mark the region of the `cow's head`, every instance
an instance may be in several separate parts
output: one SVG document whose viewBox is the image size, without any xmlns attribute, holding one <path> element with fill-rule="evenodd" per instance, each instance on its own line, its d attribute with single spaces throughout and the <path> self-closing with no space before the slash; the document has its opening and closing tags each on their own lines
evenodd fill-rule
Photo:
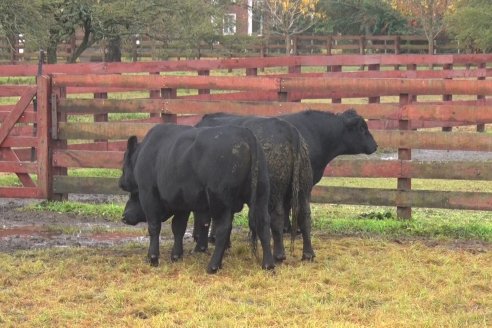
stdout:
<svg viewBox="0 0 492 328">
<path fill-rule="evenodd" d="M 341 116 L 344 126 L 344 130 L 343 141 L 346 148 L 346 154 L 358 154 L 362 153 L 367 154 L 371 154 L 376 151 L 378 146 L 371 133 L 369 132 L 367 124 L 364 119 L 353 109 L 349 109 L 342 113 Z"/>
<path fill-rule="evenodd" d="M 138 188 L 134 176 L 134 170 L 132 158 L 138 146 L 138 141 L 136 136 L 132 136 L 128 139 L 127 146 L 127 150 L 125 151 L 122 170 L 122 174 L 119 180 L 119 187 L 123 190 L 131 193 L 133 192 L 137 192 Z"/>
<path fill-rule="evenodd" d="M 126 224 L 131 225 L 135 225 L 141 222 L 146 222 L 145 215 L 143 209 L 139 200 L 139 196 L 138 192 L 136 193 L 130 193 L 130 197 L 125 206 L 122 221 Z"/>
<path fill-rule="evenodd" d="M 132 158 L 136 151 L 138 146 L 138 141 L 136 136 L 131 136 L 128 140 L 127 145 L 127 149 L 125 152 L 122 170 L 122 174 L 119 180 L 119 186 L 121 189 L 130 193 L 130 197 L 125 206 L 122 220 L 125 224 L 134 225 L 146 221 L 144 212 L 140 203 L 139 198 L 138 187 L 134 175 L 134 170 Z"/>
</svg>

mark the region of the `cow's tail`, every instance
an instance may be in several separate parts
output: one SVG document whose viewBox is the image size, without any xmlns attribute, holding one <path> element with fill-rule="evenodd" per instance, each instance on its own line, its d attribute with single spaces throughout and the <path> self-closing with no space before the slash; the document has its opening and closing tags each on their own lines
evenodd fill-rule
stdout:
<svg viewBox="0 0 492 328">
<path fill-rule="evenodd" d="M 259 228 L 264 223 L 260 221 L 260 216 L 258 212 L 257 203 L 258 192 L 259 184 L 258 186 L 259 176 L 259 161 L 261 157 L 261 150 L 256 138 L 251 131 L 250 134 L 250 144 L 252 148 L 250 149 L 251 159 L 250 176 L 251 190 L 250 195 L 249 206 L 248 219 L 251 232 L 251 245 L 254 256 L 258 259 L 257 247 L 257 243 Z"/>
<path fill-rule="evenodd" d="M 291 201 L 292 220 L 291 231 L 291 252 L 294 252 L 294 243 L 296 236 L 298 228 L 298 220 L 300 212 L 299 195 L 301 179 L 301 159 L 302 161 L 301 155 L 303 151 L 302 147 L 301 138 L 299 134 L 295 128 L 291 127 L 293 144 L 292 150 L 294 162 L 292 173 L 292 180 Z"/>
</svg>

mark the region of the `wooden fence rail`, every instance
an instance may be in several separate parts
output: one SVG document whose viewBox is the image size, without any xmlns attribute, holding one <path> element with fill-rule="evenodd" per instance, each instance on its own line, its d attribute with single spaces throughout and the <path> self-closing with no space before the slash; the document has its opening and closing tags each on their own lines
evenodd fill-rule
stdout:
<svg viewBox="0 0 492 328">
<path fill-rule="evenodd" d="M 482 64 L 492 62 L 492 56 L 400 56 L 401 62 L 390 56 L 352 56 L 356 58 L 341 56 L 338 67 L 366 65 L 367 71 L 325 72 L 338 65 L 328 57 L 283 57 L 274 62 L 271 58 L 200 62 L 190 61 L 190 66 L 176 66 L 176 62 L 123 64 L 46 65 L 43 70 L 54 74 L 37 79 L 37 105 L 24 102 L 25 109 L 0 146 L 0 171 L 13 172 L 23 175 L 37 173 L 39 182 L 33 187 L 26 181 L 25 192 L 0 190 L 0 196 L 56 198 L 67 193 L 121 193 L 114 178 L 67 176 L 67 169 L 88 168 L 120 168 L 127 137 L 134 134 L 142 138 L 151 126 L 163 122 L 194 124 L 202 115 L 219 111 L 247 114 L 271 116 L 311 109 L 340 112 L 353 107 L 366 118 L 373 134 L 381 148 L 397 151 L 395 159 L 381 160 L 378 156 L 360 157 L 344 157 L 333 161 L 326 169 L 325 175 L 339 177 L 392 178 L 397 180 L 397 189 L 365 188 L 315 187 L 313 200 L 318 202 L 396 206 L 400 217 L 410 217 L 412 207 L 437 207 L 480 210 L 492 210 L 492 193 L 418 190 L 412 189 L 411 179 L 439 179 L 492 180 L 492 163 L 463 160 L 450 162 L 412 160 L 412 149 L 492 152 L 492 136 L 484 133 L 452 131 L 444 127 L 492 124 L 492 87 L 491 72 Z M 30 86 L 2 87 L 0 97 L 17 97 Z M 239 74 L 221 76 L 205 75 L 202 71 L 224 70 L 229 68 L 245 70 Z M 0 124 L 5 123 L 16 106 L 8 104 L 0 107 Z M 257 69 L 281 66 L 286 72 L 253 76 Z M 202 73 L 198 75 L 175 76 L 172 72 L 194 71 L 198 74 L 198 67 Z M 406 73 L 403 77 L 387 78 L 387 72 Z M 37 149 L 37 160 L 33 161 L 29 146 Z M 323 73 L 312 73 L 312 66 L 322 66 Z M 15 71 L 28 77 L 32 68 Z M 139 69 L 143 72 L 170 72 L 165 74 L 136 74 Z M 12 151 L 19 161 L 6 158 L 5 154 Z M 417 65 L 422 65 L 424 74 L 417 75 Z M 22 125 L 38 125 L 37 132 Z M 120 92 L 138 91 L 122 98 Z M 370 78 L 360 76 L 362 72 L 371 74 Z M 389 67 L 387 71 L 381 69 L 383 63 Z M 9 72 L 0 68 L 0 76 Z M 349 98 L 360 98 L 354 103 Z M 429 65 L 438 66 L 432 71 Z M 87 93 L 95 94 L 88 99 Z"/>
<path fill-rule="evenodd" d="M 172 41 L 165 43 L 153 40 L 135 38 L 124 40 L 122 49 L 122 58 L 132 62 L 174 58 L 199 58 L 264 57 L 286 55 L 286 49 L 285 38 L 278 36 L 260 37 L 233 36 L 224 38 L 222 42 L 208 43 L 203 43 L 191 49 L 189 45 L 181 46 L 177 43 Z M 376 36 L 344 35 L 301 35 L 291 37 L 291 55 L 303 55 L 378 54 L 428 54 L 428 41 L 424 36 L 402 35 Z M 0 36 L 0 63 L 25 63 L 37 60 L 37 53 L 29 48 L 29 40 L 12 40 L 8 42 Z M 66 62 L 77 46 L 81 44 L 83 35 L 76 35 L 72 41 L 58 45 L 57 53 L 58 61 Z M 104 44 L 96 44 L 83 52 L 79 59 L 82 62 L 89 62 L 104 61 Z M 458 53 L 464 49 L 459 49 L 457 44 L 444 40 L 436 40 L 435 47 L 436 53 Z"/>
<path fill-rule="evenodd" d="M 370 65 L 379 65 L 379 69 L 373 71 L 370 73 L 382 74 L 385 68 L 398 71 L 404 76 L 394 76 L 412 78 L 417 76 L 422 68 L 434 67 L 439 68 L 432 74 L 474 74 L 478 77 L 486 77 L 492 74 L 490 67 L 492 60 L 492 54 L 475 55 L 451 54 L 449 55 L 348 55 L 332 56 L 299 56 L 256 58 L 244 58 L 209 60 L 158 61 L 131 63 L 89 63 L 67 64 L 51 64 L 43 65 L 43 74 L 120 74 L 160 72 L 191 72 L 223 70 L 249 70 L 241 75 L 251 75 L 278 74 L 278 71 L 269 72 L 267 69 L 274 68 L 292 70 L 300 68 L 302 73 L 307 73 L 315 67 L 320 68 L 329 73 L 347 72 L 361 74 L 360 68 L 364 67 L 367 71 Z M 25 65 L 0 65 L 0 76 L 36 76 L 38 69 L 38 65 L 29 64 Z M 442 72 L 443 65 L 452 65 L 452 69 Z M 258 69 L 266 69 L 265 72 L 257 72 Z M 489 63 L 489 67 L 485 66 L 478 66 Z M 455 77 L 475 77 L 475 76 L 459 76 Z"/>
</svg>

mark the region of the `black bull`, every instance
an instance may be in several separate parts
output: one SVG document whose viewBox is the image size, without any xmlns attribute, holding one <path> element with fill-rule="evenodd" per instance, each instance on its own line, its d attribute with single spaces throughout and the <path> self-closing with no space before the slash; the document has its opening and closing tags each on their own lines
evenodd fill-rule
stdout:
<svg viewBox="0 0 492 328">
<path fill-rule="evenodd" d="M 286 121 L 293 125 L 298 131 L 308 148 L 309 159 L 311 166 L 313 179 L 312 184 L 313 186 L 319 182 L 328 163 L 336 157 L 340 155 L 371 154 L 376 151 L 378 146 L 370 132 L 364 119 L 354 109 L 348 109 L 345 112 L 338 114 L 314 110 L 309 110 L 293 114 L 278 116 L 278 118 Z M 285 216 L 284 228 L 290 229 L 290 222 L 288 216 Z"/>
<path fill-rule="evenodd" d="M 135 136 L 129 138 L 123 166 L 123 172 L 119 182 L 121 188 L 130 193 L 130 198 L 126 205 L 123 221 L 129 225 L 147 221 L 150 240 L 148 257 L 152 265 L 158 265 L 159 255 L 159 236 L 162 222 L 173 216 L 172 229 L 174 236 L 174 243 L 171 255 L 172 260 L 178 260 L 183 254 L 182 242 L 190 212 L 194 211 L 213 218 L 217 226 L 217 237 L 215 249 L 207 268 L 208 273 L 214 273 L 221 267 L 223 255 L 231 232 L 233 214 L 241 209 L 246 202 L 249 207 L 249 223 L 256 236 L 260 239 L 263 251 L 263 268 L 272 269 L 274 264 L 270 246 L 270 217 L 268 213 L 269 184 L 266 163 L 263 152 L 251 131 L 245 128 L 233 127 L 198 128 L 175 125 L 158 125 L 151 129 L 139 145 Z"/>
<path fill-rule="evenodd" d="M 313 176 L 313 185 L 319 182 L 328 163 L 336 157 L 340 155 L 371 154 L 375 152 L 378 146 L 369 130 L 366 121 L 353 109 L 349 109 L 344 112 L 339 114 L 335 114 L 314 110 L 309 110 L 293 114 L 285 115 L 279 117 L 295 126 L 307 144 Z"/>
<path fill-rule="evenodd" d="M 311 219 L 309 203 L 309 199 L 312 186 L 312 173 L 306 146 L 296 129 L 288 122 L 275 118 L 248 116 L 241 116 L 224 113 L 206 114 L 196 127 L 232 125 L 246 127 L 252 131 L 263 149 L 267 162 L 270 185 L 269 211 L 271 219 L 271 227 L 274 249 L 273 254 L 276 261 L 282 261 L 286 258 L 283 241 L 284 223 L 286 216 L 288 221 L 289 212 L 292 207 L 292 221 L 294 226 L 299 225 L 303 238 L 303 260 L 311 260 L 315 256 L 311 242 Z M 203 237 L 203 231 L 208 232 L 208 224 L 201 227 L 195 224 L 195 237 L 198 241 L 197 249 L 204 251 L 207 247 L 207 239 Z M 209 222 L 210 218 L 202 218 L 194 222 L 199 223 Z M 294 238 L 298 229 L 293 229 L 291 238 Z"/>
</svg>

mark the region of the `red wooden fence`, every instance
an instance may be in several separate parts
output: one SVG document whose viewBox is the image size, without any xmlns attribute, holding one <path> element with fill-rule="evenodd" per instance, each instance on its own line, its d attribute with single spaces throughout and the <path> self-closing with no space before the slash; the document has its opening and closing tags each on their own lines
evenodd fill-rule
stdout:
<svg viewBox="0 0 492 328">
<path fill-rule="evenodd" d="M 466 56 L 339 56 L 339 62 L 333 61 L 333 57 L 289 57 L 258 59 L 203 61 L 175 62 L 160 62 L 131 64 L 51 65 L 44 67 L 44 73 L 61 73 L 39 79 L 37 90 L 38 107 L 43 109 L 37 113 L 26 112 L 25 120 L 35 117 L 40 118 L 37 138 L 50 134 L 49 145 L 38 140 L 38 160 L 30 167 L 38 173 L 38 193 L 11 196 L 48 197 L 69 193 L 121 193 L 114 178 L 79 178 L 65 174 L 67 168 L 120 168 L 126 138 L 133 134 L 143 136 L 151 125 L 164 121 L 193 124 L 202 114 L 223 111 L 245 114 L 274 115 L 299 111 L 309 108 L 339 112 L 351 106 L 367 119 L 381 148 L 398 150 L 398 158 L 393 160 L 349 158 L 334 160 L 324 173 L 329 176 L 388 177 L 397 179 L 397 189 L 380 189 L 317 187 L 313 193 L 313 200 L 322 202 L 397 206 L 399 217 L 411 216 L 411 207 L 435 207 L 484 210 L 492 210 L 492 193 L 412 190 L 411 179 L 447 179 L 492 180 L 492 164 L 487 162 L 458 161 L 437 163 L 412 160 L 412 149 L 424 149 L 492 151 L 492 137 L 487 134 L 449 131 L 448 126 L 492 124 L 492 103 L 488 98 L 492 93 L 491 70 L 485 67 L 492 61 L 492 55 Z M 130 73 L 174 71 L 201 71 L 202 76 L 136 75 Z M 235 76 L 214 76 L 214 70 L 241 69 Z M 286 72 L 259 75 L 258 68 L 280 67 Z M 32 67 L 16 68 L 18 75 L 31 75 Z M 21 162 L 26 161 L 29 153 L 21 150 L 15 150 Z M 125 113 L 140 114 L 137 120 L 117 117 Z M 11 96 L 12 88 L 0 87 L 0 96 Z M 82 115 L 94 117 L 93 122 L 78 122 Z M 0 164 L 0 169 L 10 173 L 13 164 Z M 443 127 L 443 131 L 422 129 L 427 127 Z M 8 114 L 0 114 L 2 128 Z M 90 99 L 80 93 L 99 94 Z M 351 98 L 359 98 L 356 104 L 347 104 Z M 360 65 L 365 65 L 368 70 L 360 71 Z M 121 98 L 120 92 L 126 92 L 125 99 Z M 81 75 L 67 74 L 75 70 Z M 2 148 L 11 145 L 0 142 Z M 42 149 L 47 151 L 40 159 Z M 6 74 L 0 67 L 0 75 Z M 31 143 L 22 146 L 32 147 Z"/>
<path fill-rule="evenodd" d="M 139 60 L 144 61 L 171 58 L 185 58 L 189 56 L 197 58 L 263 57 L 285 55 L 286 49 L 284 36 L 273 36 L 266 37 L 225 37 L 222 42 L 212 44 L 208 43 L 203 43 L 192 49 L 188 47 L 177 46 L 171 41 L 163 42 L 141 38 L 137 41 L 135 37 L 123 43 L 122 52 L 123 59 L 135 62 Z M 383 54 L 428 54 L 428 42 L 425 36 L 404 35 L 371 36 L 349 35 L 299 35 L 291 37 L 291 55 L 311 55 L 370 54 L 374 53 Z M 20 39 L 8 41 L 0 36 L 0 61 L 13 64 L 37 61 L 38 54 L 25 46 L 29 44 L 29 40 Z M 77 34 L 70 42 L 59 44 L 57 51 L 58 61 L 66 62 L 77 46 L 82 42 L 83 34 Z M 104 44 L 97 44 L 83 51 L 79 59 L 82 62 L 89 62 L 104 61 Z M 446 40 L 437 40 L 434 47 L 437 53 L 460 53 L 458 45 Z"/>
</svg>

